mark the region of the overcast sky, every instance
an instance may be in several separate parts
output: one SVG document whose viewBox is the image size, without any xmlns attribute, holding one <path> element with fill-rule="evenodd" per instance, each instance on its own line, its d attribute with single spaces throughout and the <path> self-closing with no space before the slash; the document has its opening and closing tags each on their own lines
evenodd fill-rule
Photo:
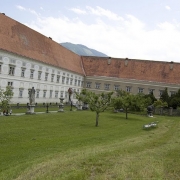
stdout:
<svg viewBox="0 0 180 180">
<path fill-rule="evenodd" d="M 68 42 L 76 44 L 82 44 L 106 54 L 111 57 L 139 59 L 180 62 L 180 0 L 35 0 L 0 0 L 0 12 L 4 13 L 8 16 L 24 24 L 48 37 L 52 37 L 57 43 Z"/>
</svg>

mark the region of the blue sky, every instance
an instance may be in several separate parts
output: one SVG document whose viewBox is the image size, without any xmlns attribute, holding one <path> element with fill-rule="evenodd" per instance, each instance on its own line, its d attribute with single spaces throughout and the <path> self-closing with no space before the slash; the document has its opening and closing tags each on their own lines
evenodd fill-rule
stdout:
<svg viewBox="0 0 180 180">
<path fill-rule="evenodd" d="M 0 0 L 0 12 L 4 13 L 8 16 L 24 24 L 48 37 L 52 37 L 57 43 L 68 42 L 84 45 L 102 52 L 112 57 L 139 59 L 180 62 L 180 0 L 98 0 L 30 0 Z"/>
</svg>

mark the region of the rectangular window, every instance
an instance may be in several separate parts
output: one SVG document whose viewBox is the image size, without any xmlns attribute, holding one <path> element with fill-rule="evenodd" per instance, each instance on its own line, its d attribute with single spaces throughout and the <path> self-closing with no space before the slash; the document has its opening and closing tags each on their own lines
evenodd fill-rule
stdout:
<svg viewBox="0 0 180 180">
<path fill-rule="evenodd" d="M 46 92 L 48 91 L 43 91 L 43 98 L 46 98 Z"/>
<path fill-rule="evenodd" d="M 57 75 L 57 83 L 59 83 L 60 77 L 60 75 Z"/>
<path fill-rule="evenodd" d="M 81 87 L 83 87 L 84 83 L 84 81 L 81 81 Z"/>
<path fill-rule="evenodd" d="M 87 88 L 91 88 L 91 82 L 87 82 L 86 85 Z"/>
<path fill-rule="evenodd" d="M 49 80 L 48 79 L 48 73 L 45 73 L 45 81 Z"/>
<path fill-rule="evenodd" d="M 138 93 L 143 93 L 143 88 L 138 88 Z"/>
<path fill-rule="evenodd" d="M 129 86 L 127 86 L 126 89 L 127 92 L 131 92 L 131 87 Z"/>
<path fill-rule="evenodd" d="M 14 76 L 15 67 L 14 66 L 10 66 L 9 69 L 9 75 L 10 75 Z"/>
<path fill-rule="evenodd" d="M 69 97 L 68 96 L 68 93 L 66 91 L 65 93 L 65 98 Z"/>
<path fill-rule="evenodd" d="M 161 96 L 163 94 L 164 90 L 159 90 L 159 95 Z"/>
<path fill-rule="evenodd" d="M 118 91 L 120 86 L 118 85 L 114 85 L 114 90 L 117 91 Z"/>
<path fill-rule="evenodd" d="M 74 84 L 76 87 L 77 83 L 77 79 L 76 78 Z"/>
<path fill-rule="evenodd" d="M 153 93 L 154 91 L 154 89 L 149 89 L 149 94 Z"/>
<path fill-rule="evenodd" d="M 8 82 L 8 86 L 12 87 L 13 86 L 13 82 Z"/>
<path fill-rule="evenodd" d="M 60 94 L 61 98 L 63 98 L 64 94 L 64 91 L 61 91 L 61 96 Z"/>
<path fill-rule="evenodd" d="M 40 90 L 36 90 L 36 98 L 40 98 L 39 97 Z"/>
<path fill-rule="evenodd" d="M 25 68 L 22 68 L 21 71 L 21 77 L 25 77 Z"/>
<path fill-rule="evenodd" d="M 55 98 L 58 98 L 58 91 L 55 91 Z"/>
<path fill-rule="evenodd" d="M 74 84 L 73 83 L 73 78 L 71 78 L 70 81 L 70 85 Z"/>
<path fill-rule="evenodd" d="M 38 80 L 41 80 L 41 76 L 42 72 L 40 71 L 38 71 Z"/>
<path fill-rule="evenodd" d="M 34 70 L 30 70 L 30 78 L 33 79 L 34 74 Z"/>
<path fill-rule="evenodd" d="M 2 64 L 0 64 L 0 73 L 1 75 Z"/>
<path fill-rule="evenodd" d="M 55 81 L 54 80 L 54 74 L 52 74 L 51 77 L 51 82 Z"/>
<path fill-rule="evenodd" d="M 52 98 L 53 90 L 50 90 L 50 98 Z"/>
<path fill-rule="evenodd" d="M 105 84 L 104 87 L 105 90 L 109 90 L 110 88 L 110 84 Z"/>
<path fill-rule="evenodd" d="M 82 81 L 78 80 L 78 86 L 80 86 L 80 82 Z"/>
<path fill-rule="evenodd" d="M 95 89 L 100 89 L 100 83 L 95 83 Z"/>
<path fill-rule="evenodd" d="M 170 91 L 170 96 L 172 96 L 176 94 L 176 92 L 174 91 Z"/>
<path fill-rule="evenodd" d="M 19 98 L 22 98 L 23 96 L 23 89 L 19 89 Z"/>
<path fill-rule="evenodd" d="M 66 84 L 69 84 L 69 78 L 67 76 L 66 80 Z"/>
<path fill-rule="evenodd" d="M 66 83 L 65 82 L 65 78 L 66 77 L 62 76 L 62 84 Z"/>
</svg>

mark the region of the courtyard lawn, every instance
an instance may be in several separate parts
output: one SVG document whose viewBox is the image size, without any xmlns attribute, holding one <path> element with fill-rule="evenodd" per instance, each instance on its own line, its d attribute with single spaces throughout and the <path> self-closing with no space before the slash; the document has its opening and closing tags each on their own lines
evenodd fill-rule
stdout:
<svg viewBox="0 0 180 180">
<path fill-rule="evenodd" d="M 171 179 L 176 180 L 180 179 L 180 123 L 180 117 L 156 116 L 152 119 L 145 116 L 129 114 L 126 121 L 124 113 L 119 113 L 105 112 L 100 114 L 99 127 L 95 127 L 95 113 L 88 111 L 66 111 L 63 113 L 48 113 L 33 115 L 11 116 L 0 116 L 0 180 L 7 180 L 15 179 L 20 180 L 54 180 L 58 179 L 63 180 L 88 180 L 123 179 L 150 179 L 167 180 Z M 158 127 L 150 130 L 142 130 L 142 126 L 153 121 L 159 121 Z"/>
</svg>

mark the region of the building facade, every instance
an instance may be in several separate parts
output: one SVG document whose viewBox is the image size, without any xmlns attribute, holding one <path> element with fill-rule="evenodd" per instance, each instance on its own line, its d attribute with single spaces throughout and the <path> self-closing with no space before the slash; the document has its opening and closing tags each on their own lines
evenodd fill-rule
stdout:
<svg viewBox="0 0 180 180">
<path fill-rule="evenodd" d="M 158 61 L 136 60 L 137 59 L 117 58 L 93 57 L 82 57 L 83 65 L 86 73 L 85 80 L 85 87 L 92 90 L 96 92 L 109 91 L 115 91 L 121 89 L 134 94 L 141 93 L 148 94 L 152 91 L 156 98 L 159 98 L 166 87 L 168 88 L 168 92 L 170 96 L 175 93 L 180 89 L 180 63 L 166 62 Z"/>
<path fill-rule="evenodd" d="M 37 103 L 42 102 L 46 103 L 55 102 L 59 102 L 59 98 L 63 97 L 67 103 L 68 99 L 68 90 L 70 86 L 74 91 L 78 92 L 82 89 L 83 81 L 84 77 L 83 76 L 73 72 L 53 66 L 52 66 L 23 57 L 13 54 L 7 52 L 3 52 L 1 49 L 0 54 L 0 87 L 5 89 L 7 86 L 11 86 L 13 90 L 14 94 L 12 101 L 12 103 L 19 103 L 23 104 L 28 103 L 28 93 L 30 88 L 34 87 L 36 91 L 36 95 L 35 97 Z M 71 98 L 75 100 L 75 95 Z"/>
<path fill-rule="evenodd" d="M 36 93 L 36 103 L 42 103 L 59 102 L 59 98 L 63 97 L 68 102 L 68 89 L 71 88 L 76 92 L 80 92 L 82 88 L 86 88 L 97 93 L 108 91 L 124 90 L 135 94 L 138 93 L 142 93 L 147 94 L 153 91 L 156 98 L 159 98 L 161 94 L 166 87 L 168 88 L 169 95 L 173 94 L 180 89 L 180 63 L 173 63 L 173 60 L 170 62 L 142 60 L 123 58 L 92 57 L 80 56 L 63 47 L 49 37 L 47 37 L 12 19 L 3 14 L 0 14 L 0 88 L 4 88 L 9 85 L 13 88 L 14 96 L 11 103 L 19 103 L 23 104 L 28 102 L 28 91 L 34 86 Z M 73 94 L 72 100 L 76 102 L 75 94 Z"/>
</svg>

